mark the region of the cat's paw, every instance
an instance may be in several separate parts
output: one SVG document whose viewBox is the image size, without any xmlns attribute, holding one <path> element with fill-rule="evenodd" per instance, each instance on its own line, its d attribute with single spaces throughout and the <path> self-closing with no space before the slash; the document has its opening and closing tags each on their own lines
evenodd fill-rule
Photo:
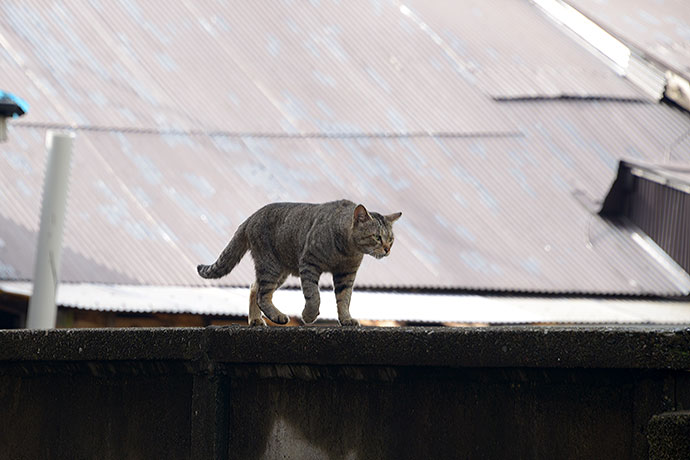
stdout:
<svg viewBox="0 0 690 460">
<path fill-rule="evenodd" d="M 347 319 L 339 320 L 340 325 L 343 326 L 360 326 L 360 324 L 358 320 L 351 318 Z"/>
<path fill-rule="evenodd" d="M 271 317 L 268 318 L 273 322 L 277 324 L 282 324 L 280 325 L 287 324 L 289 321 L 289 317 L 283 313 L 279 313 Z"/>
<path fill-rule="evenodd" d="M 308 311 L 305 307 L 305 309 L 302 313 L 302 318 L 305 324 L 309 324 L 313 323 L 316 319 L 318 317 L 319 313 L 317 310 L 316 312 Z"/>
<path fill-rule="evenodd" d="M 250 319 L 249 324 L 250 328 L 252 326 L 265 326 L 267 325 L 264 319 L 260 317 L 258 318 Z"/>
</svg>

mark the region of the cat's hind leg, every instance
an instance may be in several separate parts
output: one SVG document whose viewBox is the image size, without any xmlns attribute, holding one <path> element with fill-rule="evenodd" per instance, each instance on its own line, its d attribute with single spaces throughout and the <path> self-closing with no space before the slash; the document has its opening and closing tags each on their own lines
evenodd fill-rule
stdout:
<svg viewBox="0 0 690 460">
<path fill-rule="evenodd" d="M 261 265 L 256 263 L 256 303 L 261 312 L 273 322 L 279 324 L 285 324 L 289 321 L 289 317 L 276 308 L 272 301 L 272 296 L 276 289 L 282 285 L 286 279 L 288 275 L 287 273 L 278 272 L 276 269 L 265 265 Z M 251 302 L 251 291 L 250 293 L 250 300 Z M 250 311 L 252 307 L 250 303 Z"/>
<path fill-rule="evenodd" d="M 249 326 L 264 326 L 267 324 L 262 317 L 262 313 L 258 305 L 258 290 L 257 283 L 253 283 L 250 288 L 249 307 L 249 313 L 248 318 Z"/>
</svg>

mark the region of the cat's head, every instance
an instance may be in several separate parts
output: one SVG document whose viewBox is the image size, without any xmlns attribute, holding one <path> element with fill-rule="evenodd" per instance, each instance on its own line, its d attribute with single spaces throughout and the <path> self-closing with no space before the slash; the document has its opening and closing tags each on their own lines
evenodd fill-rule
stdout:
<svg viewBox="0 0 690 460">
<path fill-rule="evenodd" d="M 353 224 L 352 241 L 359 251 L 379 259 L 387 256 L 390 252 L 394 239 L 392 224 L 401 217 L 402 213 L 400 212 L 384 216 L 375 212 L 369 213 L 364 206 L 360 204 L 355 209 L 353 215 Z"/>
</svg>

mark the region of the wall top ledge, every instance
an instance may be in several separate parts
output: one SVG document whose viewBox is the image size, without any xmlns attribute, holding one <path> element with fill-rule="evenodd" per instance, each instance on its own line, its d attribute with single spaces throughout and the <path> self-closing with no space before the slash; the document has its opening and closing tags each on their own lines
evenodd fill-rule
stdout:
<svg viewBox="0 0 690 460">
<path fill-rule="evenodd" d="M 443 327 L 408 327 L 402 328 L 276 327 L 213 326 L 205 328 L 126 328 L 27 330 L 0 330 L 0 366 L 4 362 L 88 361 L 205 361 L 217 363 L 252 364 L 288 364 L 376 366 L 496 367 L 608 368 L 623 369 L 690 369 L 690 327 L 670 326 L 574 326 L 568 327 L 532 326 L 451 328 Z"/>
</svg>

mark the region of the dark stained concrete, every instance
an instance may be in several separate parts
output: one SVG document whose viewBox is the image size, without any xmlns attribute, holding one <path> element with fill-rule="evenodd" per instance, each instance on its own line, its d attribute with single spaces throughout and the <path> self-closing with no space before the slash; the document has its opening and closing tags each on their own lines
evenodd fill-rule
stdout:
<svg viewBox="0 0 690 460">
<path fill-rule="evenodd" d="M 670 412 L 657 415 L 651 418 L 648 429 L 648 438 L 650 445 L 650 459 L 655 460 L 660 460 L 677 459 L 681 458 L 690 459 L 690 411 L 680 411 L 676 412 Z"/>
<path fill-rule="evenodd" d="M 681 411 L 690 409 L 690 329 L 677 327 L 572 327 L 412 328 L 397 329 L 296 327 L 282 328 L 211 327 L 207 328 L 0 331 L 0 445 L 6 458 L 328 458 L 332 459 L 389 458 L 598 458 L 619 459 L 675 458 L 673 452 L 685 452 L 682 440 L 688 426 Z"/>
</svg>

